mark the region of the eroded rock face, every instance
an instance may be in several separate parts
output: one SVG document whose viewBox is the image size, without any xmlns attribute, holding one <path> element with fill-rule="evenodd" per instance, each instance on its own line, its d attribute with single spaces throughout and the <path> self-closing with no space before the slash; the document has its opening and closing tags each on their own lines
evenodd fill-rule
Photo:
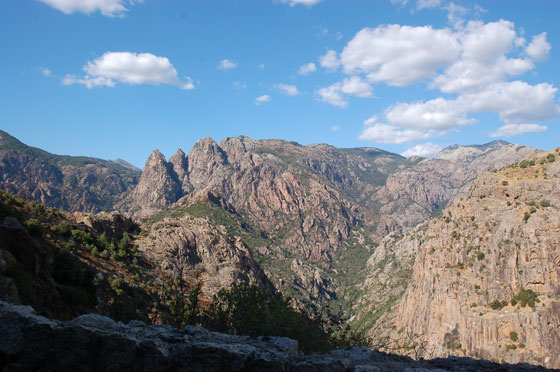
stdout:
<svg viewBox="0 0 560 372">
<path fill-rule="evenodd" d="M 254 339 L 244 336 L 234 336 L 211 332 L 204 329 L 190 326 L 178 329 L 165 325 L 148 326 L 138 321 L 132 321 L 126 325 L 102 316 L 91 314 L 80 316 L 71 321 L 55 321 L 36 315 L 31 307 L 13 305 L 0 301 L 0 365 L 5 371 L 68 370 L 91 371 L 225 371 L 343 371 L 445 372 L 450 371 L 545 371 L 545 368 L 526 365 L 500 365 L 484 361 L 462 358 L 437 359 L 432 361 L 414 361 L 409 358 L 385 354 L 358 347 L 305 356 L 298 351 L 297 341 L 278 337 L 261 337 Z"/>
<path fill-rule="evenodd" d="M 132 192 L 128 200 L 125 205 L 131 205 L 131 210 L 135 212 L 138 217 L 145 217 L 152 214 L 177 201 L 182 195 L 182 184 L 174 170 L 173 164 L 168 163 L 163 155 L 156 149 L 151 154 L 146 163 L 138 184 Z"/>
<path fill-rule="evenodd" d="M 393 337 L 403 334 L 411 334 L 428 341 L 427 352 L 434 356 L 459 355 L 477 355 L 489 359 L 536 363 L 555 368 L 560 367 L 560 224 L 560 161 L 548 162 L 548 153 L 539 153 L 531 158 L 535 163 L 526 167 L 508 168 L 479 176 L 466 195 L 455 199 L 441 216 L 409 233 L 393 246 L 394 251 L 417 252 L 410 282 L 403 297 L 381 321 Z"/>
<path fill-rule="evenodd" d="M 118 239 L 122 238 L 124 232 L 131 232 L 136 226 L 133 220 L 116 212 L 102 212 L 95 214 L 79 212 L 75 212 L 73 216 L 76 223 L 83 224 L 91 229 L 100 235 L 106 233 L 109 238 L 114 238 Z"/>
<path fill-rule="evenodd" d="M 181 277 L 187 282 L 191 283 L 195 280 L 202 284 L 202 292 L 209 297 L 213 295 L 223 288 L 230 288 L 236 284 L 243 283 L 256 284 L 263 287 L 271 287 L 259 266 L 254 260 L 252 254 L 241 240 L 228 234 L 225 228 L 212 225 L 208 220 L 189 216 L 185 216 L 181 218 L 167 218 L 150 226 L 150 231 L 148 235 L 138 240 L 139 251 L 148 259 L 173 278 Z"/>
</svg>

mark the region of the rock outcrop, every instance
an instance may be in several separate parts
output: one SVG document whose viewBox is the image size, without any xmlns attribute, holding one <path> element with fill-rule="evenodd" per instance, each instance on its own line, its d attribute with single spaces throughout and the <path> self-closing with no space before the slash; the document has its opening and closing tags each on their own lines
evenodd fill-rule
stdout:
<svg viewBox="0 0 560 372">
<path fill-rule="evenodd" d="M 536 363 L 555 368 L 560 367 L 560 239 L 560 170 L 559 151 L 547 153 L 538 153 L 518 164 L 479 176 L 466 194 L 455 199 L 443 212 L 441 216 L 411 231 L 396 241 L 387 240 L 384 248 L 396 257 L 416 256 L 409 280 L 396 286 L 403 295 L 397 297 L 392 311 L 383 315 L 380 322 L 394 340 L 406 334 L 425 341 L 424 354 L 433 356 L 462 355 L 479 356 L 487 359 Z M 391 280 L 373 272 L 371 282 L 376 278 L 391 285 Z M 375 253 L 371 261 L 379 270 L 382 260 Z"/>
<path fill-rule="evenodd" d="M 140 321 L 132 321 L 125 325 L 102 316 L 91 314 L 80 316 L 71 321 L 55 321 L 36 315 L 31 307 L 13 305 L 0 301 L 0 367 L 5 371 L 34 371 L 38 370 L 59 371 L 68 370 L 91 371 L 210 371 L 347 371 L 361 372 L 370 371 L 421 372 L 470 371 L 546 371 L 545 368 L 527 365 L 503 365 L 466 358 L 452 358 L 427 361 L 414 361 L 409 358 L 385 354 L 358 347 L 321 354 L 304 355 L 299 352 L 297 342 L 291 339 L 275 337 L 261 337 L 254 339 L 244 336 L 235 336 L 209 332 L 204 329 L 190 326 L 179 329 L 164 325 L 147 326 Z"/>
<path fill-rule="evenodd" d="M 260 266 L 254 261 L 253 256 L 241 239 L 229 235 L 223 226 L 216 227 L 206 219 L 187 216 L 179 218 L 166 218 L 150 226 L 149 234 L 138 239 L 138 248 L 141 254 L 173 278 L 179 278 L 189 283 L 196 281 L 200 282 L 202 292 L 209 298 L 223 288 L 229 288 L 240 283 L 256 284 L 263 287 L 271 287 Z"/>
</svg>

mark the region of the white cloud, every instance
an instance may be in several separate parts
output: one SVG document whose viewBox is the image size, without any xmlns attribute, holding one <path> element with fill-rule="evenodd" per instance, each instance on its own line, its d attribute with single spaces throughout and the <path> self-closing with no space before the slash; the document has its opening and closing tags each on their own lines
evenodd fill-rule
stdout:
<svg viewBox="0 0 560 372">
<path fill-rule="evenodd" d="M 343 94 L 353 95 L 362 98 L 366 98 L 373 97 L 373 89 L 369 84 L 356 75 L 349 78 L 345 78 L 342 82 L 338 82 L 328 87 L 323 88 L 318 91 L 319 100 L 341 108 L 347 107 L 348 103 L 344 98 Z"/>
<path fill-rule="evenodd" d="M 82 79 L 73 75 L 66 75 L 61 82 L 66 85 L 77 84 L 83 84 L 89 89 L 104 86 L 111 87 L 115 86 L 118 82 L 132 85 L 147 84 L 157 85 L 162 84 L 167 84 L 176 86 L 186 90 L 194 89 L 194 85 L 191 77 L 185 77 L 185 82 L 179 79 L 176 70 L 166 57 L 161 57 L 148 53 L 112 52 L 107 52 L 100 57 L 87 63 L 83 68 L 86 74 Z"/>
<path fill-rule="evenodd" d="M 345 78 L 342 84 L 341 89 L 342 92 L 348 94 L 363 98 L 373 97 L 373 90 L 371 86 L 367 82 L 363 81 L 359 76 L 353 76 L 349 78 Z"/>
<path fill-rule="evenodd" d="M 43 75 L 47 77 L 51 77 L 52 75 L 52 71 L 50 69 L 43 67 L 39 67 L 39 68 Z"/>
<path fill-rule="evenodd" d="M 335 132 L 340 130 L 340 126 L 336 125 L 335 125 L 331 127 L 331 131 Z"/>
<path fill-rule="evenodd" d="M 112 17 L 115 16 L 122 16 L 128 9 L 122 4 L 128 2 L 124 0 L 37 0 L 49 5 L 54 8 L 59 10 L 66 14 L 71 14 L 76 12 L 80 12 L 88 14 L 98 11 L 100 11 L 103 15 Z M 130 4 L 135 4 L 131 0 Z"/>
<path fill-rule="evenodd" d="M 265 65 L 263 64 L 259 64 L 259 70 L 265 70 Z"/>
<path fill-rule="evenodd" d="M 440 145 L 429 142 L 420 144 L 408 149 L 400 155 L 405 157 L 418 156 L 428 158 L 432 158 L 444 148 Z"/>
<path fill-rule="evenodd" d="M 540 125 L 536 124 L 508 124 L 499 128 L 497 131 L 490 134 L 491 137 L 509 137 L 522 134 L 536 132 L 542 132 L 548 130 L 547 126 Z"/>
<path fill-rule="evenodd" d="M 442 0 L 418 0 L 416 4 L 417 11 L 425 8 L 435 8 L 441 5 Z"/>
<path fill-rule="evenodd" d="M 435 136 L 437 134 L 432 131 L 428 131 L 424 132 L 416 129 L 401 128 L 391 125 L 381 123 L 377 123 L 366 127 L 359 136 L 358 138 L 362 140 L 367 140 L 379 143 L 388 144 L 400 144 L 413 141 L 427 139 Z"/>
<path fill-rule="evenodd" d="M 426 102 L 404 103 L 399 103 L 389 108 L 386 113 L 386 118 L 389 123 L 401 127 L 406 127 L 424 130 L 430 129 L 433 130 L 444 131 L 459 126 L 473 124 L 475 120 L 467 118 L 465 109 L 456 100 L 447 100 L 443 98 L 438 98 Z"/>
<path fill-rule="evenodd" d="M 217 68 L 223 70 L 227 70 L 234 69 L 238 67 L 238 64 L 227 59 L 224 59 L 220 61 Z"/>
<path fill-rule="evenodd" d="M 348 103 L 344 98 L 341 91 L 342 83 L 336 83 L 332 85 L 321 89 L 317 92 L 319 96 L 319 100 L 341 108 L 347 107 Z"/>
<path fill-rule="evenodd" d="M 279 84 L 275 84 L 274 87 L 284 94 L 290 96 L 296 96 L 300 94 L 297 87 L 295 85 L 285 84 L 281 84 L 283 83 Z"/>
<path fill-rule="evenodd" d="M 501 120 L 509 124 L 520 123 L 534 121 L 545 121 L 560 116 L 560 108 L 555 101 L 556 88 L 547 83 L 532 85 L 522 81 L 514 81 L 512 82 L 502 82 L 491 85 L 478 92 L 460 95 L 457 101 L 464 111 L 483 112 L 498 112 Z"/>
<path fill-rule="evenodd" d="M 547 36 L 546 32 L 542 32 L 544 33 L 534 36 L 531 42 L 526 49 L 527 54 L 535 61 L 543 61 L 547 59 L 549 55 L 551 49 L 551 45 L 547 42 L 546 37 Z"/>
<path fill-rule="evenodd" d="M 279 0 L 283 3 L 287 3 L 291 6 L 294 6 L 299 4 L 308 6 L 310 7 L 322 1 L 323 0 Z"/>
<path fill-rule="evenodd" d="M 301 66 L 298 71 L 298 74 L 305 75 L 316 71 L 316 65 L 312 62 L 306 64 Z"/>
<path fill-rule="evenodd" d="M 265 94 L 265 95 L 260 96 L 255 99 L 255 103 L 258 107 L 259 106 L 263 103 L 272 101 L 270 96 Z"/>
<path fill-rule="evenodd" d="M 324 68 L 330 71 L 334 71 L 340 66 L 340 62 L 337 55 L 336 51 L 332 50 L 328 50 L 326 54 L 320 57 L 319 58 L 320 65 Z"/>
<path fill-rule="evenodd" d="M 365 28 L 359 31 L 343 50 L 340 56 L 340 61 L 346 74 L 365 73 L 370 82 L 385 82 L 390 85 L 399 86 L 404 86 L 427 79 L 436 75 L 438 69 L 452 64 L 459 57 L 461 49 L 456 36 L 450 29 L 434 29 L 430 26 L 415 27 L 396 25 L 385 25 L 375 28 Z M 335 57 L 336 52 L 332 51 Z"/>
<path fill-rule="evenodd" d="M 444 7 L 448 12 L 447 18 L 449 23 L 456 29 L 460 29 L 465 21 L 463 17 L 470 11 L 466 8 L 457 4 L 451 2 Z"/>
<path fill-rule="evenodd" d="M 234 88 L 239 90 L 247 88 L 247 84 L 246 82 L 236 81 L 233 84 L 233 86 Z"/>
</svg>

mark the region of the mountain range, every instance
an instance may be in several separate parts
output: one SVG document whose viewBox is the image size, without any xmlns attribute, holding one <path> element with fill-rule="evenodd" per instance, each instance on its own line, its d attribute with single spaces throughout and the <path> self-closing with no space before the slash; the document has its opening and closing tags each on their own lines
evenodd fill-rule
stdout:
<svg viewBox="0 0 560 372">
<path fill-rule="evenodd" d="M 198 278 L 208 296 L 238 282 L 251 282 L 290 295 L 298 306 L 317 316 L 327 310 L 349 317 L 351 324 L 377 339 L 392 340 L 383 344 L 386 349 L 407 353 L 412 348 L 418 357 L 464 355 L 514 362 L 532 362 L 560 368 L 560 360 L 551 354 L 559 348 L 560 286 L 558 211 L 558 153 L 497 141 L 482 145 L 448 147 L 431 159 L 416 157 L 407 158 L 375 148 L 342 149 L 324 144 L 305 145 L 279 140 L 256 140 L 246 137 L 226 138 L 218 144 L 211 138 L 200 139 L 187 154 L 181 149 L 167 160 L 157 149 L 151 154 L 141 172 L 123 160 L 109 161 L 91 158 L 54 155 L 27 145 L 0 131 L 0 188 L 19 197 L 71 212 L 74 223 L 96 219 L 85 212 L 115 211 L 137 223 L 141 232 L 135 239 L 139 257 L 150 262 L 154 271 L 187 281 Z"/>
</svg>

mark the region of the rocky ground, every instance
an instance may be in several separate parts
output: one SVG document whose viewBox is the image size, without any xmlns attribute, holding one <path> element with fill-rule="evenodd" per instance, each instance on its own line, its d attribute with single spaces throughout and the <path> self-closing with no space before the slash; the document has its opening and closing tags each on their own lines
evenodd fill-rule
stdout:
<svg viewBox="0 0 560 372">
<path fill-rule="evenodd" d="M 288 338 L 272 337 L 259 337 L 255 339 L 210 332 L 204 329 L 191 326 L 179 329 L 164 325 L 148 326 L 136 320 L 125 325 L 102 316 L 91 314 L 80 316 L 71 321 L 55 321 L 36 315 L 31 307 L 13 305 L 0 301 L 0 367 L 5 371 L 66 371 L 70 370 L 93 371 L 300 371 L 351 371 L 358 372 L 393 371 L 397 372 L 498 371 L 546 371 L 547 369 L 526 364 L 499 364 L 468 358 L 451 358 L 416 361 L 406 357 L 386 354 L 359 347 L 336 350 L 327 353 L 306 355 L 299 352 L 297 342 Z"/>
</svg>

